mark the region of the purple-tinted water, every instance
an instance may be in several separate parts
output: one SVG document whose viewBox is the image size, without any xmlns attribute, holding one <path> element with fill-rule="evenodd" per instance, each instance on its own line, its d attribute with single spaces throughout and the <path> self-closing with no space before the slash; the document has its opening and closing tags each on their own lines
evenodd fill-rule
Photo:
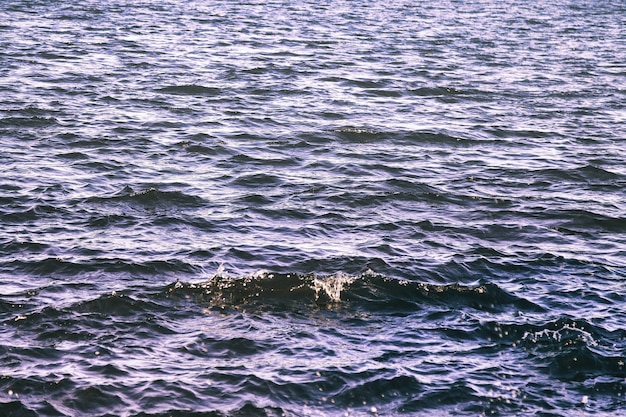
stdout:
<svg viewBox="0 0 626 417">
<path fill-rule="evenodd" d="M 624 409 L 626 386 L 626 108 L 626 7 L 619 1 L 494 2 L 254 1 L 43 1 L 5 0 L 0 9 L 0 416 L 266 416 L 527 415 L 545 416 L 618 415 Z"/>
</svg>

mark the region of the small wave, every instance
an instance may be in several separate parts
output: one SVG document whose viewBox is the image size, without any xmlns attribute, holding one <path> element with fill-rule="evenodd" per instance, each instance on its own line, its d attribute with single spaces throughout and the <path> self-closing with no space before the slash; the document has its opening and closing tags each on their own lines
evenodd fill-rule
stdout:
<svg viewBox="0 0 626 417">
<path fill-rule="evenodd" d="M 0 252 L 4 254 L 17 253 L 42 253 L 51 246 L 51 245 L 42 243 L 30 241 L 26 241 L 17 239 L 13 239 L 6 242 L 0 243 Z"/>
<path fill-rule="evenodd" d="M 197 202 L 197 198 L 189 196 L 177 191 L 169 192 L 160 191 L 155 188 L 150 188 L 148 189 L 130 193 L 127 197 L 134 201 L 138 201 L 143 203 L 170 202 L 174 203 L 179 202 L 185 203 L 190 202 Z"/>
<path fill-rule="evenodd" d="M 220 155 L 228 155 L 232 152 L 223 146 L 219 145 L 206 146 L 198 144 L 189 144 L 184 147 L 185 151 L 192 153 L 203 155 L 215 156 Z"/>
<path fill-rule="evenodd" d="M 424 86 L 426 87 L 421 87 L 409 89 L 408 93 L 417 97 L 425 99 L 435 99 L 440 102 L 445 103 L 456 103 L 461 101 L 480 102 L 488 102 L 493 100 L 496 95 L 495 91 L 471 89 L 460 89 L 452 87 L 442 86 Z"/>
<path fill-rule="evenodd" d="M 451 87 L 421 87 L 419 88 L 408 90 L 411 94 L 422 97 L 430 97 L 451 96 L 464 95 L 468 93 Z"/>
<path fill-rule="evenodd" d="M 89 217 L 86 224 L 90 227 L 101 228 L 105 227 L 114 226 L 128 227 L 133 226 L 137 224 L 137 220 L 135 217 L 123 214 L 94 214 Z"/>
<path fill-rule="evenodd" d="M 65 159 L 70 161 L 85 160 L 89 160 L 90 157 L 86 154 L 81 152 L 67 152 L 65 153 L 61 153 L 56 156 L 61 159 Z"/>
<path fill-rule="evenodd" d="M 614 217 L 581 209 L 547 209 L 541 214 L 545 220 L 549 220 L 554 223 L 554 227 L 564 231 L 568 231 L 574 233 L 601 231 L 599 232 L 626 233 L 626 217 Z"/>
<path fill-rule="evenodd" d="M 60 217 L 69 213 L 69 209 L 57 207 L 49 204 L 42 203 L 40 204 L 36 204 L 27 209 L 22 211 L 8 212 L 0 213 L 0 217 L 4 222 L 17 223 L 39 220 L 43 218 L 48 218 L 54 216 L 58 216 Z"/>
<path fill-rule="evenodd" d="M 22 331 L 32 331 L 36 340 L 43 342 L 53 342 L 58 340 L 69 341 L 87 341 L 92 339 L 94 332 L 100 332 L 104 326 L 102 320 L 105 319 L 111 327 L 115 327 L 119 322 L 122 327 L 131 322 L 139 325 L 140 331 L 134 335 L 139 338 L 144 334 L 170 334 L 174 332 L 164 324 L 154 319 L 156 315 L 169 311 L 169 307 L 159 304 L 153 299 L 128 295 L 122 292 L 114 291 L 96 298 L 78 301 L 65 305 L 51 305 L 37 309 L 32 306 L 21 305 L 18 311 L 9 311 L 15 314 L 4 321 L 4 325 L 18 328 Z M 43 288 L 41 292 L 46 296 L 52 296 L 54 293 Z M 140 321 L 136 321 L 138 317 L 142 317 Z"/>
<path fill-rule="evenodd" d="M 187 85 L 168 86 L 158 89 L 157 91 L 162 93 L 176 95 L 204 96 L 216 96 L 221 93 L 221 89 L 214 87 L 208 87 L 200 85 L 191 84 Z"/>
<path fill-rule="evenodd" d="M 31 127 L 38 128 L 51 126 L 59 124 L 58 119 L 51 117 L 32 116 L 34 117 L 8 117 L 0 119 L 0 127 Z"/>
<path fill-rule="evenodd" d="M 87 313 L 93 313 L 110 315 L 115 316 L 129 316 L 142 313 L 151 310 L 155 310 L 155 306 L 148 302 L 135 299 L 122 293 L 113 292 L 110 294 L 104 295 L 96 299 L 80 302 L 75 304 L 69 308 L 72 312 Z"/>
<path fill-rule="evenodd" d="M 362 127 L 347 126 L 331 130 L 341 139 L 356 143 L 363 143 L 383 141 L 391 141 L 405 144 L 409 143 L 433 145 L 464 146 L 470 146 L 483 143 L 486 140 L 459 136 L 451 133 L 426 131 L 401 131 L 379 130 L 371 128 Z"/>
<path fill-rule="evenodd" d="M 271 157 L 254 157 L 256 156 L 238 153 L 230 158 L 228 161 L 238 165 L 254 165 L 262 167 L 265 169 L 268 167 L 300 167 L 299 159 L 291 156 L 282 156 L 279 154 L 272 155 Z"/>
<path fill-rule="evenodd" d="M 467 146 L 479 144 L 483 141 L 460 136 L 454 134 L 442 132 L 415 131 L 413 132 L 401 133 L 399 136 L 403 141 L 421 144 L 443 145 L 452 146 Z"/>
<path fill-rule="evenodd" d="M 265 187 L 278 186 L 283 182 L 281 178 L 275 175 L 270 174 L 266 173 L 253 173 L 255 174 L 242 175 L 233 180 L 231 184 L 238 187 L 241 187 L 257 189 L 260 187 Z"/>
<path fill-rule="evenodd" d="M 192 298 L 198 302 L 205 302 L 222 307 L 244 308 L 258 306 L 271 309 L 274 305 L 278 306 L 280 302 L 288 302 L 296 300 L 311 302 L 315 300 L 315 292 L 310 284 L 311 278 L 301 277 L 295 274 L 277 275 L 263 272 L 259 274 L 240 278 L 230 278 L 218 275 L 207 281 L 195 284 L 189 283 L 177 282 L 167 287 L 166 292 L 169 296 L 175 296 L 187 298 Z"/>
<path fill-rule="evenodd" d="M 528 323 L 510 324 L 492 322 L 483 324 L 482 328 L 489 334 L 492 339 L 506 342 L 524 349 L 546 368 L 554 377 L 569 381 L 589 381 L 593 385 L 609 381 L 618 382 L 612 386 L 616 389 L 616 393 L 622 393 L 626 388 L 622 383 L 626 377 L 626 359 L 623 342 L 626 338 L 626 331 L 622 330 L 610 332 L 583 319 L 560 318 L 537 324 Z M 602 377 L 602 381 L 596 381 L 598 377 Z M 609 389 L 605 385 L 603 390 Z"/>
<path fill-rule="evenodd" d="M 133 190 L 131 187 L 125 187 L 121 192 L 109 197 L 92 197 L 87 200 L 89 202 L 122 202 L 147 206 L 157 206 L 192 207 L 199 207 L 204 205 L 205 201 L 201 197 L 187 194 L 180 191 L 162 191 L 153 187 L 138 191 Z"/>
<path fill-rule="evenodd" d="M 7 262 L 3 265 L 14 273 L 25 273 L 37 276 L 74 276 L 82 274 L 99 273 L 116 273 L 124 275 L 132 275 L 175 274 L 198 272 L 198 267 L 178 259 L 137 261 L 119 258 L 99 258 L 93 257 L 88 260 L 70 259 L 59 257 L 47 257 L 39 259 L 19 259 Z"/>
<path fill-rule="evenodd" d="M 607 169 L 593 165 L 586 165 L 584 166 L 568 169 L 544 169 L 535 171 L 531 173 L 534 176 L 552 181 L 564 181 L 580 183 L 598 184 L 610 185 L 620 180 L 624 182 L 624 176 L 610 171 Z"/>
<path fill-rule="evenodd" d="M 262 303 L 269 307 L 275 302 L 303 302 L 319 304 L 329 304 L 340 303 L 345 295 L 344 293 L 356 278 L 340 273 L 330 276 L 308 276 L 296 274 L 276 274 L 265 271 L 260 271 L 255 274 L 241 278 L 230 278 L 219 274 L 207 281 L 193 284 L 177 282 L 167 287 L 166 293 L 173 295 L 193 295 L 201 300 L 222 305 L 227 305 L 235 307 L 246 306 Z"/>
<path fill-rule="evenodd" d="M 217 275 L 207 281 L 198 283 L 189 283 L 177 282 L 168 286 L 164 292 L 169 295 L 195 298 L 199 302 L 206 302 L 221 307 L 270 309 L 283 307 L 287 305 L 348 306 L 352 305 L 374 311 L 383 310 L 415 310 L 426 304 L 443 304 L 461 309 L 468 308 L 489 311 L 497 311 L 513 308 L 518 310 L 541 311 L 540 307 L 527 300 L 508 293 L 492 283 L 482 283 L 474 285 L 449 284 L 444 285 L 394 279 L 368 272 L 356 277 L 340 273 L 324 276 L 270 273 L 264 270 L 256 274 L 239 278 L 233 278 Z"/>
<path fill-rule="evenodd" d="M 582 321 L 578 322 L 570 320 L 559 320 L 525 332 L 521 339 L 522 344 L 536 346 L 540 346 L 545 344 L 549 345 L 553 343 L 558 345 L 569 346 L 579 344 L 591 346 L 598 345 L 593 334 L 592 326 Z"/>
<path fill-rule="evenodd" d="M 378 141 L 383 139 L 382 132 L 375 130 L 362 127 L 344 127 L 332 130 L 341 138 L 348 141 L 353 142 L 361 142 Z"/>
</svg>

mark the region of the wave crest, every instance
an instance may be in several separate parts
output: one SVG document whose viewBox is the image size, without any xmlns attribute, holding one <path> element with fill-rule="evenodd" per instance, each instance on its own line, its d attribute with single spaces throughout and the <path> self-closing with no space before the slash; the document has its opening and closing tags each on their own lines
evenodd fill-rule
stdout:
<svg viewBox="0 0 626 417">
<path fill-rule="evenodd" d="M 508 309 L 538 311 L 543 309 L 527 300 L 509 293 L 492 283 L 477 283 L 473 285 L 451 284 L 436 284 L 390 278 L 369 271 L 357 276 L 340 273 L 325 276 L 275 273 L 263 271 L 244 277 L 226 277 L 221 269 L 216 275 L 206 281 L 195 283 L 177 282 L 169 285 L 165 292 L 171 296 L 190 298 L 200 302 L 222 307 L 273 309 L 282 306 L 298 304 L 324 306 L 352 306 L 367 310 L 411 310 L 421 309 L 424 305 L 443 304 L 451 308 L 491 311 L 500 311 Z"/>
</svg>

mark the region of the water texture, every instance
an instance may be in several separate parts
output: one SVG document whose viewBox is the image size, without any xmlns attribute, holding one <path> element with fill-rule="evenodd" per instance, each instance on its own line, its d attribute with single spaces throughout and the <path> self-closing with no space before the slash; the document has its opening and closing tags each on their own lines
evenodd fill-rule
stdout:
<svg viewBox="0 0 626 417">
<path fill-rule="evenodd" d="M 0 7 L 0 415 L 12 417 L 326 416 L 482 416 L 620 416 L 626 408 L 626 5 L 621 1 L 307 1 L 93 0 L 83 1 L 5 0 Z"/>
</svg>

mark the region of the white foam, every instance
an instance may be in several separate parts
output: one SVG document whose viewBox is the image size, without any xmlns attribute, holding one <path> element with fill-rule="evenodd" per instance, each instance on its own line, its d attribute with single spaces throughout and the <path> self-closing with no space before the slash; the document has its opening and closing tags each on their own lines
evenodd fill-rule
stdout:
<svg viewBox="0 0 626 417">
<path fill-rule="evenodd" d="M 322 291 L 329 297 L 332 302 L 341 302 L 341 293 L 346 286 L 354 282 L 355 278 L 342 273 L 336 273 L 335 275 L 324 277 L 314 277 L 312 287 L 315 291 L 316 295 L 316 299 L 318 299 L 321 291 Z"/>
<path fill-rule="evenodd" d="M 215 277 L 221 277 L 226 278 L 227 276 L 224 265 L 223 263 L 220 263 L 219 267 L 218 267 L 214 276 Z"/>
</svg>

